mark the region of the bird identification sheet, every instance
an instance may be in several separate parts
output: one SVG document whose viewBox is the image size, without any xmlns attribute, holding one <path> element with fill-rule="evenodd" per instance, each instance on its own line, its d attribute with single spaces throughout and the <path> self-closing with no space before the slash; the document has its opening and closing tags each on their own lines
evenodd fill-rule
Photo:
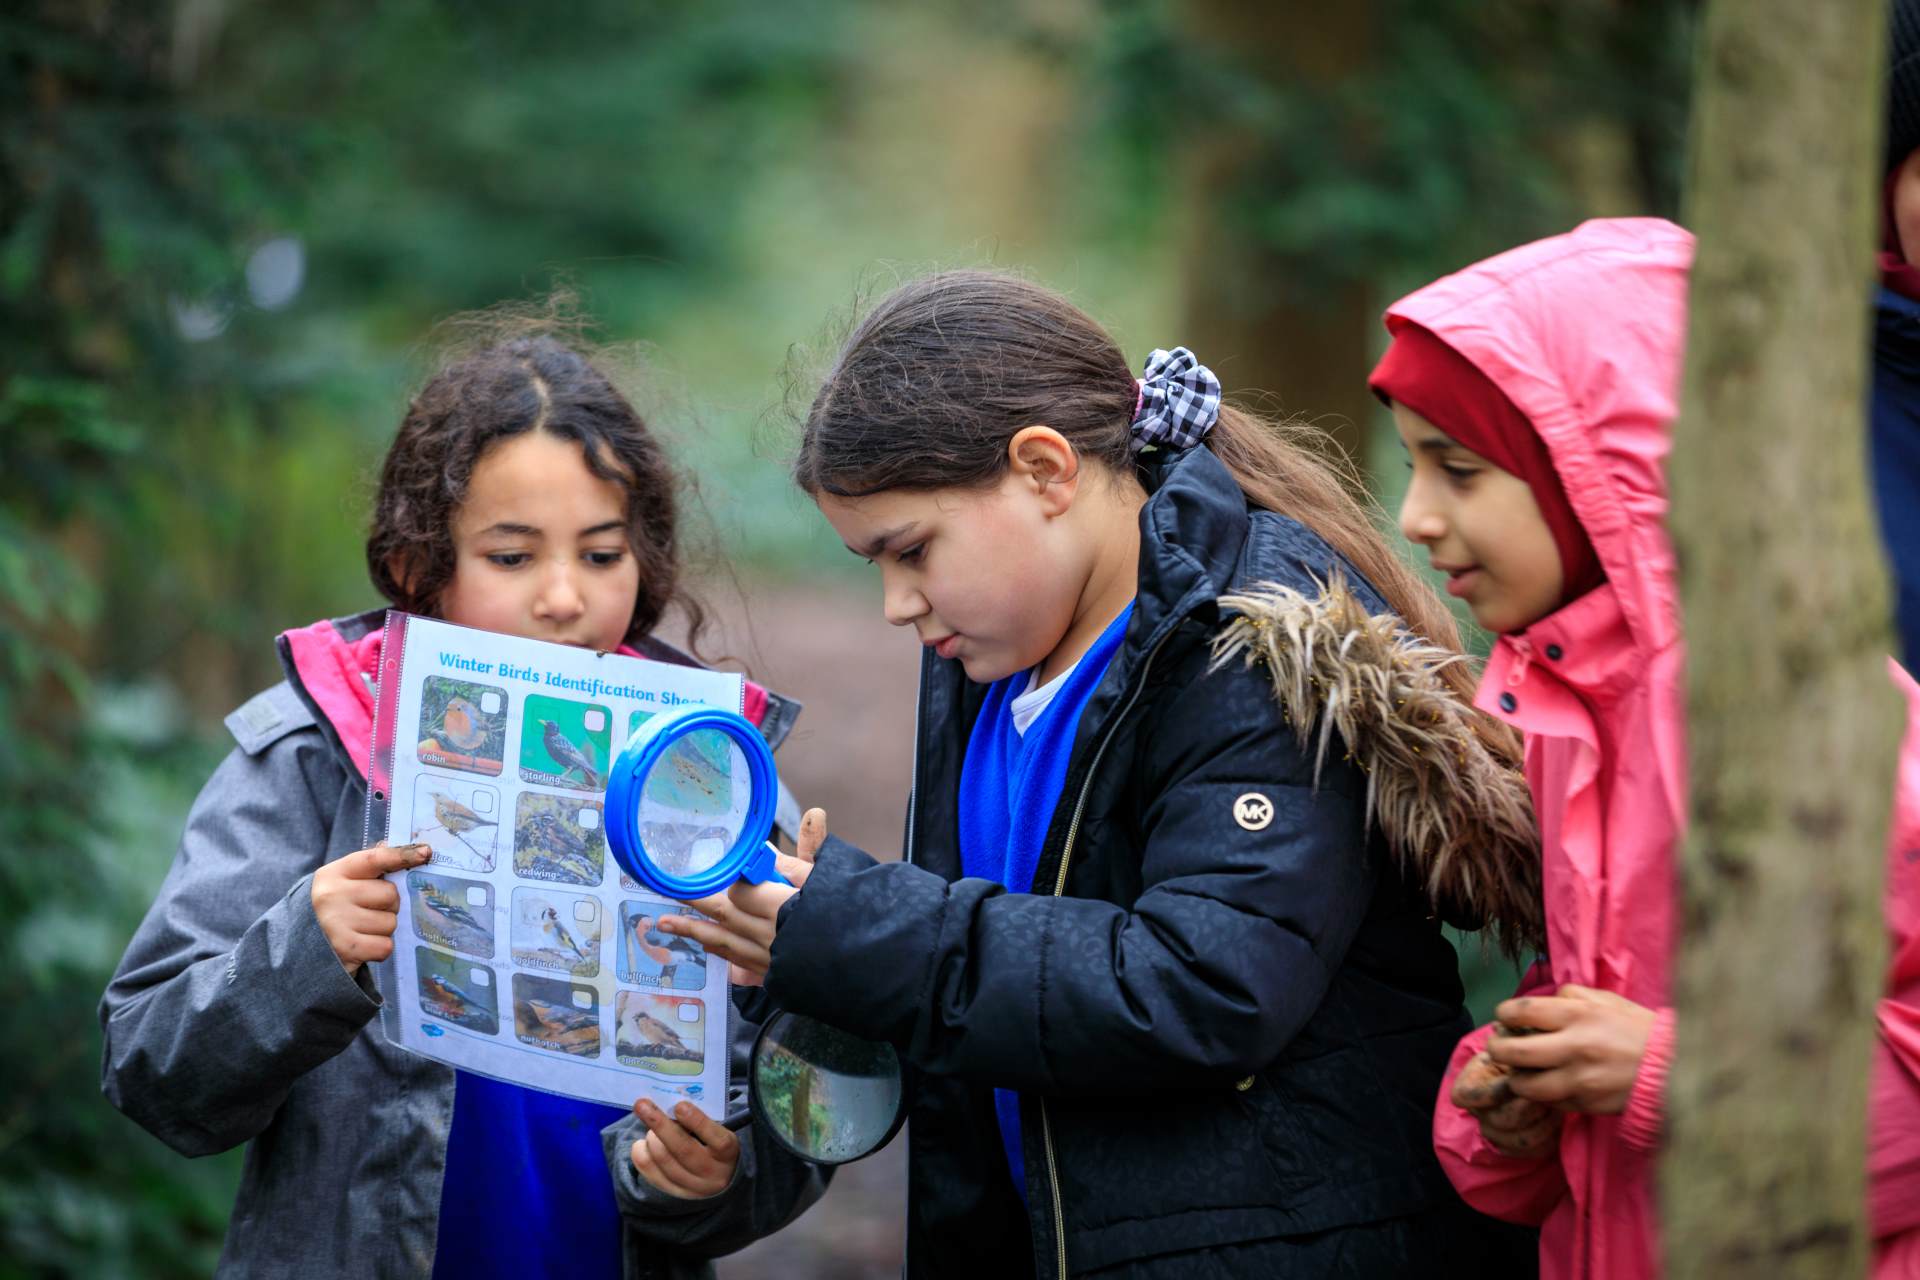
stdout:
<svg viewBox="0 0 1920 1280">
<path fill-rule="evenodd" d="M 644 891 L 612 860 L 604 834 L 603 796 L 613 756 L 647 717 L 695 703 L 741 712 L 745 687 L 741 676 L 495 634 L 390 610 L 377 682 L 366 843 L 427 843 L 434 853 L 427 865 L 389 877 L 401 891 L 393 957 L 375 967 L 384 999 L 382 1023 L 390 1041 L 452 1066 L 560 1094 L 626 1108 L 645 1095 L 665 1109 L 686 1098 L 717 1119 L 725 1118 L 729 1062 L 727 968 L 694 943 L 658 930 L 661 917 L 691 909 Z"/>
</svg>

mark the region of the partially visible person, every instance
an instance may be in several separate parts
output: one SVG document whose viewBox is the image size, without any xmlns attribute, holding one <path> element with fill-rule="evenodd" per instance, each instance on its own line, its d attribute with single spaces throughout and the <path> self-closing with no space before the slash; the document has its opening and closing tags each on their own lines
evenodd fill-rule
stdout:
<svg viewBox="0 0 1920 1280">
<path fill-rule="evenodd" d="M 1891 17 L 1880 251 L 1877 262 L 1881 282 L 1875 300 L 1871 453 L 1873 486 L 1886 553 L 1892 569 L 1902 664 L 1910 671 L 1920 670 L 1920 517 L 1920 0 L 1893 0 Z"/>
</svg>

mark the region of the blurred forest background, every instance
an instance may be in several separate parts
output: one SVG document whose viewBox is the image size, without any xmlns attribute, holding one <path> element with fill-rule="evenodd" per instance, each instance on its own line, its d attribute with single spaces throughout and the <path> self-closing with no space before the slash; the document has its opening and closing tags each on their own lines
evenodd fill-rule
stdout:
<svg viewBox="0 0 1920 1280">
<path fill-rule="evenodd" d="M 864 0 L 711 0 L 698 6 L 583 0 L 552 10 L 495 0 L 348 5 L 332 0 L 21 0 L 0 16 L 0 967 L 0 1275 L 195 1276 L 212 1269 L 240 1158 L 179 1159 L 108 1108 L 97 1093 L 97 995 L 164 873 L 193 793 L 228 745 L 219 717 L 277 677 L 273 633 L 374 604 L 361 550 L 372 469 L 432 358 L 435 323 L 455 313 L 572 286 L 605 342 L 644 345 L 639 400 L 700 484 L 707 595 L 720 623 L 708 645 L 810 704 L 782 771 L 854 841 L 890 853 L 904 810 L 915 645 L 879 620 L 876 589 L 785 481 L 789 347 L 831 343 L 826 321 L 867 289 L 925 267 L 994 263 L 1031 271 L 1110 324 L 1136 364 L 1152 346 L 1191 345 L 1235 392 L 1323 421 L 1391 508 L 1403 470 L 1364 386 L 1384 303 L 1427 278 L 1594 214 L 1676 213 L 1696 4 L 1691 0 L 1046 0 L 903 6 Z M 902 1177 L 899 1146 L 844 1175 L 794 1231 L 721 1264 L 723 1276 L 897 1274 Z M 1483 1014 L 1512 977 L 1468 939 L 1461 949 Z"/>
</svg>

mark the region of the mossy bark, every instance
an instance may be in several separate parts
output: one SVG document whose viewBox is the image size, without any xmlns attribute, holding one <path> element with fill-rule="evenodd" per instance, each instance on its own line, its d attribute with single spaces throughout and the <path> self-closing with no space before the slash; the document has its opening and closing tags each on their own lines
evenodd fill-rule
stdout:
<svg viewBox="0 0 1920 1280">
<path fill-rule="evenodd" d="M 1664 1245 L 1670 1277 L 1831 1277 L 1862 1274 L 1866 1263 L 1864 1107 L 1885 944 L 1879 911 L 1898 712 L 1884 668 L 1889 641 L 1885 569 L 1876 538 L 1864 467 L 1873 251 L 1878 220 L 1885 0 L 1713 0 L 1706 17 L 1697 81 L 1687 219 L 1698 235 L 1685 380 L 1670 474 L 1689 659 L 1691 826 L 1680 861 L 1685 908 L 1675 982 L 1677 1043 L 1668 1096 L 1669 1142 L 1661 1167 Z"/>
</svg>

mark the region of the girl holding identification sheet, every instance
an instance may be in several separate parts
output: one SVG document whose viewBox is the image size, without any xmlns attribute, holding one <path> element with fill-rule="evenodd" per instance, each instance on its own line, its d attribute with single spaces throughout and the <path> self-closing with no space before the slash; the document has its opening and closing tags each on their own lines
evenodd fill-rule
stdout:
<svg viewBox="0 0 1920 1280">
<path fill-rule="evenodd" d="M 103 997 L 103 1087 L 110 1101 L 175 1149 L 194 1156 L 250 1145 L 220 1267 L 221 1275 L 371 1275 L 710 1274 L 709 1260 L 785 1223 L 821 1193 L 824 1175 L 764 1142 L 756 1126 L 738 1134 L 683 1103 L 671 1117 L 647 1100 L 628 1111 L 546 1094 L 448 1067 L 395 1047 L 372 1025 L 381 1003 L 367 966 L 392 956 L 400 890 L 383 876 L 425 863 L 426 846 L 361 848 L 382 614 L 378 611 L 285 633 L 277 644 L 287 678 L 228 718 L 238 745 L 200 794 L 169 876 Z M 443 368 L 414 399 L 384 463 L 366 555 L 375 584 L 396 607 L 479 629 L 673 662 L 693 661 L 650 637 L 663 612 L 679 599 L 676 481 L 658 442 L 616 386 L 574 349 L 548 336 L 501 340 Z M 430 747 L 453 768 L 471 767 L 489 748 L 486 706 L 453 696 L 437 708 Z M 454 843 L 477 849 L 503 818 L 437 795 L 433 822 Z M 491 925 L 448 894 L 434 897 L 428 927 L 451 947 Z M 451 974 L 425 976 L 450 1017 L 499 1016 Z M 786 726 L 792 705 L 749 685 L 747 712 L 765 726 Z M 743 1060 L 755 1028 L 739 1023 L 735 1056 Z M 568 874 L 565 862 L 526 870 L 553 878 Z"/>
</svg>

